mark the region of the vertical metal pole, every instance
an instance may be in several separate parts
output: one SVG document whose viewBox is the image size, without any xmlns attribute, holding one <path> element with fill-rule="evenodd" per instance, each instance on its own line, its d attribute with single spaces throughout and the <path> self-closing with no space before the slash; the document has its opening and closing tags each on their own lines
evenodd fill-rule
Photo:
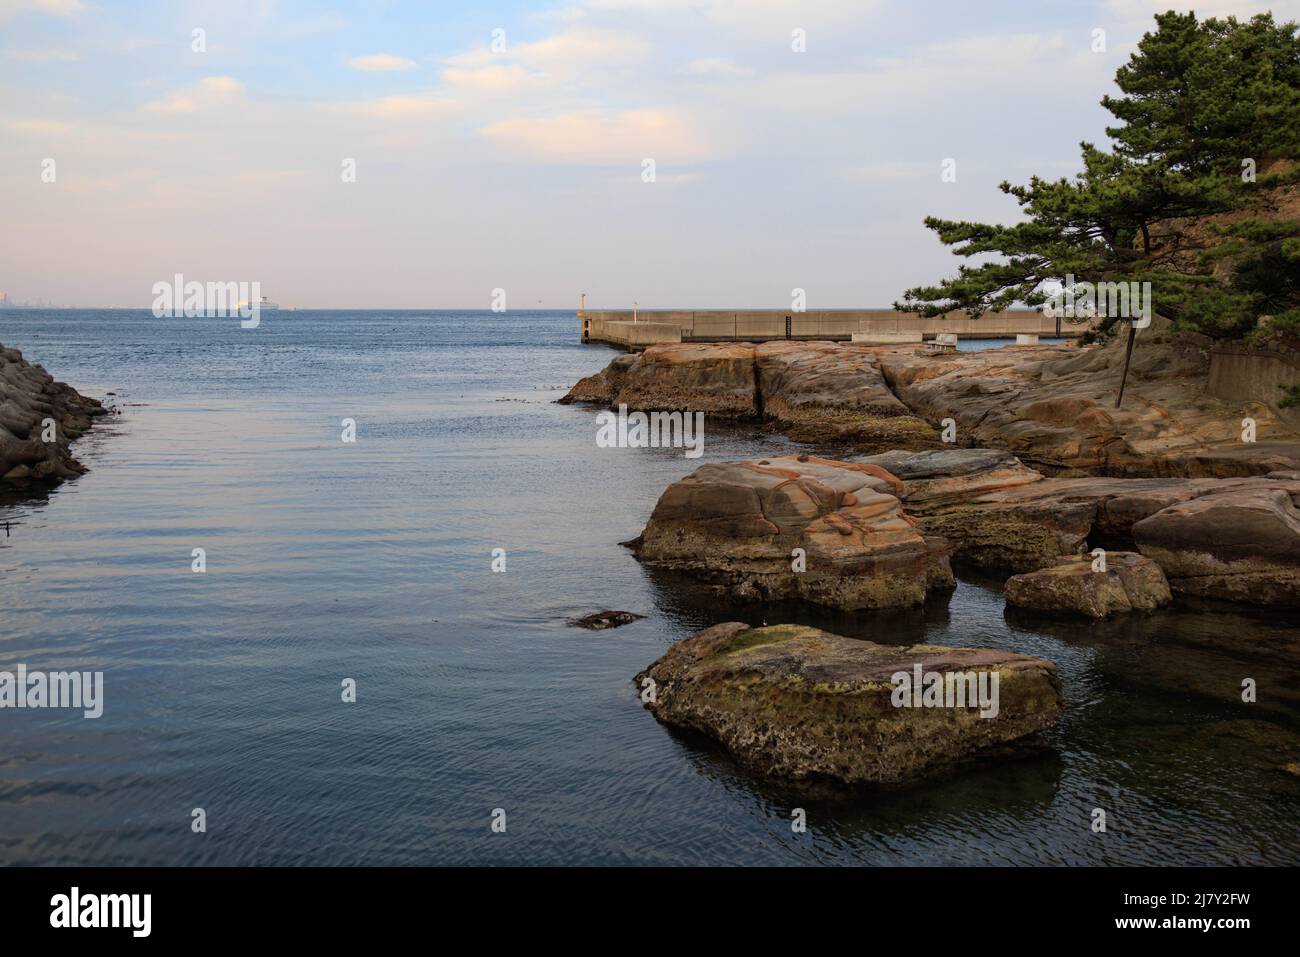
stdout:
<svg viewBox="0 0 1300 957">
<path fill-rule="evenodd" d="M 1136 328 L 1135 324 L 1130 319 L 1130 325 L 1125 358 L 1120 387 L 1115 407 L 1120 409 L 1124 393 L 1134 343 Z"/>
</svg>

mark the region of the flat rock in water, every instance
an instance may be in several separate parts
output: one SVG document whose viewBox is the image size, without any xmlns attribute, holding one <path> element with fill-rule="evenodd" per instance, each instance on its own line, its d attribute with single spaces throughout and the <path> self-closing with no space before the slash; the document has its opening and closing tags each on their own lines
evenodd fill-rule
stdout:
<svg viewBox="0 0 1300 957">
<path fill-rule="evenodd" d="M 1048 613 L 1080 615 L 1095 618 L 1104 618 L 1111 614 L 1133 611 L 1149 611 L 1171 602 L 1170 587 L 1159 566 L 1149 559 L 1131 552 L 1108 552 L 1105 557 L 1106 571 L 1094 571 L 1092 557 L 1062 559 L 1057 565 L 1009 578 L 1004 594 L 1009 604 Z"/>
<path fill-rule="evenodd" d="M 645 705 L 662 723 L 702 733 L 720 742 L 741 764 L 760 774 L 787 780 L 862 785 L 900 785 L 923 779 L 990 748 L 1006 745 L 1052 727 L 1064 711 L 1061 684 L 1053 662 L 1001 650 L 948 648 L 925 645 L 894 647 L 835 635 L 810 627 L 781 625 L 757 628 L 735 622 L 717 625 L 678 642 L 635 679 Z M 917 706 L 912 694 L 899 695 L 895 674 L 915 675 L 919 665 L 922 675 L 940 674 L 939 706 Z M 965 689 L 984 688 L 984 702 L 997 701 L 984 718 L 978 702 L 965 699 Z"/>
<path fill-rule="evenodd" d="M 801 599 L 840 609 L 908 607 L 923 602 L 929 588 L 953 586 L 946 542 L 922 535 L 904 513 L 896 493 L 901 486 L 892 475 L 876 467 L 801 455 L 707 465 L 672 485 L 661 496 L 642 535 L 631 544 L 639 560 L 685 573 L 716 584 L 738 599 Z"/>
</svg>

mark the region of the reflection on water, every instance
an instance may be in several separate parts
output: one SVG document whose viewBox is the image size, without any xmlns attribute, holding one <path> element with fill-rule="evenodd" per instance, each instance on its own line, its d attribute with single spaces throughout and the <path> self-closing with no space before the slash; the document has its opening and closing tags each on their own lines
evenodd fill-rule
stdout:
<svg viewBox="0 0 1300 957">
<path fill-rule="evenodd" d="M 964 573 L 957 589 L 909 612 L 830 614 L 799 606 L 734 607 L 698 586 L 640 566 L 619 543 L 637 535 L 663 487 L 705 462 L 774 454 L 788 444 L 755 428 L 708 429 L 704 460 L 685 460 L 678 449 L 596 449 L 594 410 L 553 404 L 567 385 L 607 363 L 612 351 L 578 344 L 572 314 L 282 313 L 253 333 L 210 320 L 154 320 L 145 313 L 8 313 L 0 323 L 0 339 L 92 394 L 114 391 L 123 414 L 76 445 L 92 472 L 42 498 L 0 504 L 11 537 L 0 537 L 0 664 L 105 670 L 105 717 L 93 722 L 52 711 L 0 711 L 0 863 L 1183 863 L 1300 861 L 1300 781 L 1279 768 L 1297 760 L 1299 627 L 1278 617 L 1198 605 L 1092 625 L 1008 612 L 996 581 Z M 873 641 L 1007 647 L 1058 663 L 1069 707 L 1040 752 L 974 767 L 908 791 L 813 799 L 749 777 L 710 743 L 670 733 L 641 708 L 631 678 L 676 639 L 723 619 L 804 622 Z M 650 616 L 611 632 L 575 630 L 567 619 L 608 607 Z M 507 808 L 508 834 L 489 832 L 491 808 Z M 791 833 L 791 807 L 808 809 L 809 833 Z M 1242 678 L 1258 681 L 1259 704 L 1240 703 Z M 209 833 L 189 832 L 192 808 L 206 808 Z M 1108 834 L 1090 832 L 1092 808 L 1108 810 Z M 357 444 L 339 442 L 342 418 L 357 419 Z M 357 680 L 357 704 L 340 703 L 341 679 Z M 192 548 L 206 548 L 208 572 L 190 572 Z M 491 573 L 491 550 L 507 550 L 507 572 Z"/>
</svg>

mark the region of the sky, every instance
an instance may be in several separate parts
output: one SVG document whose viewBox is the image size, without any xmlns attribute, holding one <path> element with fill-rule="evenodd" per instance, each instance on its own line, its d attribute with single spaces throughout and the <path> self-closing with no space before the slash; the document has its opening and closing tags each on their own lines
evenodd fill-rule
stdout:
<svg viewBox="0 0 1300 957">
<path fill-rule="evenodd" d="M 158 281 L 258 282 L 271 300 L 304 308 L 489 308 L 497 296 L 510 309 L 573 309 L 584 291 L 590 308 L 789 308 L 793 289 L 803 289 L 808 309 L 889 306 L 906 288 L 952 275 L 959 261 L 923 226 L 924 216 L 1013 222 L 1018 208 L 997 183 L 1074 174 L 1080 141 L 1104 143 L 1108 114 L 1097 104 L 1156 12 L 1169 8 L 1243 16 L 1271 8 L 1280 19 L 1300 19 L 1300 1 L 1058 0 L 560 0 L 556 2 L 254 2 L 250 0 L 0 0 L 0 287 L 13 299 L 148 308 Z"/>
</svg>

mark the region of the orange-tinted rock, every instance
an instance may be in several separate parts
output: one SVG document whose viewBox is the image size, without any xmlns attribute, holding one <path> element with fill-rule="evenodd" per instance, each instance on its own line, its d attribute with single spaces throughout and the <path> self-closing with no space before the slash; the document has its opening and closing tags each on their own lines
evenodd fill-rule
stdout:
<svg viewBox="0 0 1300 957">
<path fill-rule="evenodd" d="M 938 358 L 921 358 L 906 350 L 879 350 L 884 375 L 899 398 L 915 413 L 934 421 L 950 418 L 956 422 L 958 444 L 1008 449 L 1029 466 L 1055 473 L 1068 468 L 1119 476 L 1221 477 L 1263 475 L 1275 470 L 1300 468 L 1300 435 L 1262 404 L 1219 400 L 1206 393 L 1208 369 L 1203 352 L 1190 346 L 1178 346 L 1147 330 L 1139 334 L 1122 409 L 1114 409 L 1124 355 L 1122 342 L 1100 347 L 1049 345 L 960 353 Z M 1248 416 L 1257 422 L 1257 442 L 1242 442 L 1242 420 Z"/>
<path fill-rule="evenodd" d="M 718 585 L 735 597 L 766 599 L 798 598 L 843 609 L 901 607 L 922 603 L 929 588 L 952 585 L 945 542 L 924 537 L 904 513 L 896 496 L 897 480 L 877 468 L 805 456 L 790 456 L 763 460 L 706 465 L 664 491 L 642 535 L 632 544 L 638 559 L 687 573 Z"/>
<path fill-rule="evenodd" d="M 632 411 L 701 411 L 714 418 L 764 421 L 771 429 L 803 441 L 848 442 L 864 450 L 937 447 L 939 437 L 928 423 L 909 412 L 886 385 L 874 353 L 864 347 L 826 342 L 783 342 L 751 343 L 697 343 L 650 346 L 642 354 L 618 356 L 599 374 L 582 379 L 560 402 L 594 402 L 612 407 L 624 404 Z"/>
</svg>

